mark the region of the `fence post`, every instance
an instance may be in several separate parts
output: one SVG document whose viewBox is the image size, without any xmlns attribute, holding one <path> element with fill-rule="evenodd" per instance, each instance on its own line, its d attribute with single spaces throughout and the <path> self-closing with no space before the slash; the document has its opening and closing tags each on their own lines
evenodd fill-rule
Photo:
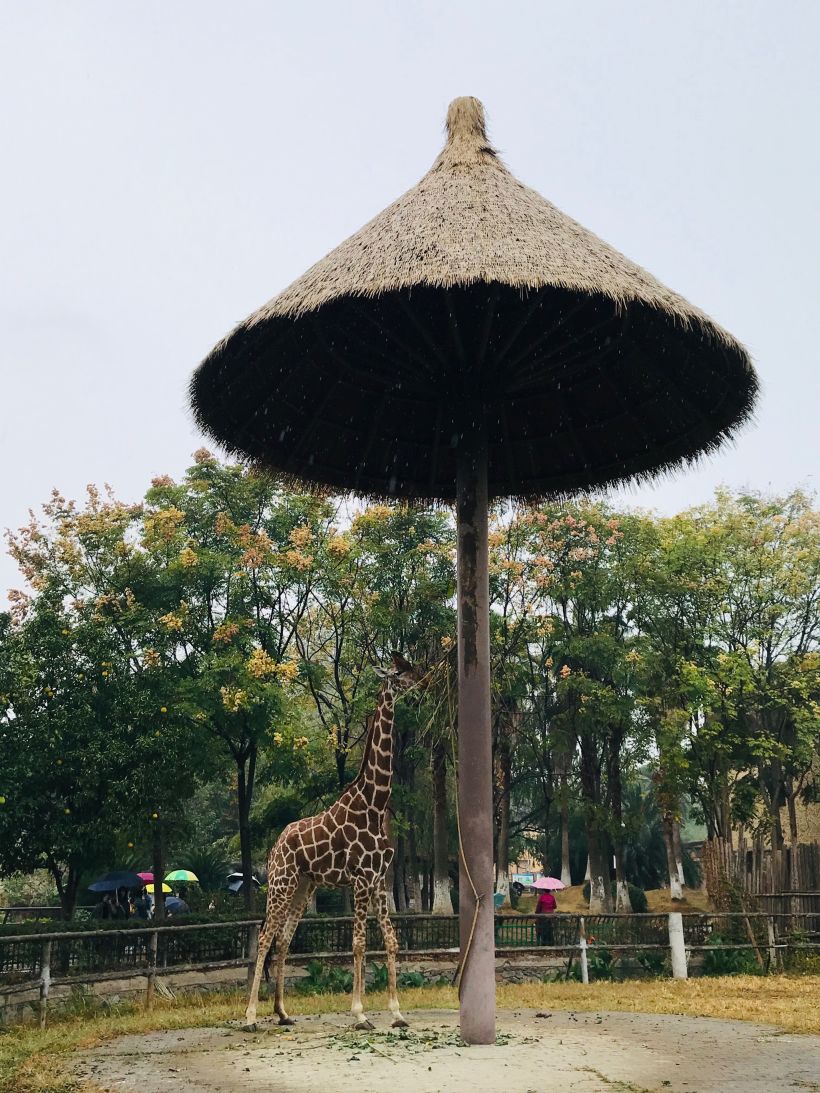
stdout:
<svg viewBox="0 0 820 1093">
<path fill-rule="evenodd" d="M 252 988 L 258 951 L 259 929 L 259 924 L 254 924 L 249 927 L 248 934 L 248 952 L 247 975 L 247 982 L 248 992 Z"/>
<path fill-rule="evenodd" d="M 39 1021 L 41 1030 L 46 1027 L 46 1017 L 51 978 L 51 960 L 52 942 L 49 940 L 42 942 L 41 959 Z"/>
<path fill-rule="evenodd" d="M 151 1010 L 153 1006 L 155 990 L 158 955 L 158 933 L 155 929 L 149 936 L 148 949 L 148 973 L 147 978 L 145 1006 L 147 1010 Z"/>
<path fill-rule="evenodd" d="M 688 975 L 682 916 L 682 912 L 670 912 L 668 929 L 671 954 L 672 976 L 676 979 L 687 979 Z"/>
<path fill-rule="evenodd" d="M 581 980 L 584 985 L 589 983 L 587 952 L 587 944 L 585 930 L 585 921 L 583 916 L 579 916 L 579 939 Z"/>
<path fill-rule="evenodd" d="M 768 944 L 769 953 L 768 970 L 777 972 L 777 953 L 775 927 L 773 916 L 767 916 L 767 922 Z"/>
</svg>

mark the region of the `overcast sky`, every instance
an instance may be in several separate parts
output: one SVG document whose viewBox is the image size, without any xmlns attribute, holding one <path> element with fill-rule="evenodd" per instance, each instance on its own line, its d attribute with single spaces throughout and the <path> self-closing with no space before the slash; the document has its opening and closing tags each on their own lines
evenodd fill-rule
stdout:
<svg viewBox="0 0 820 1093">
<path fill-rule="evenodd" d="M 709 499 L 716 484 L 778 490 L 817 485 L 820 389 L 815 330 L 820 304 L 818 139 L 820 3 L 759 2 L 520 2 L 287 2 L 0 0 L 0 459 L 0 527 L 18 527 L 55 487 L 78 497 L 88 482 L 109 482 L 125 500 L 138 500 L 153 474 L 180 474 L 201 442 L 187 409 L 186 384 L 195 365 L 224 333 L 420 178 L 440 149 L 446 105 L 455 95 L 476 94 L 486 105 L 491 138 L 516 175 L 713 316 L 749 347 L 764 383 L 757 419 L 734 446 L 699 469 L 627 495 L 633 502 L 671 512 Z M 0 558 L 0 593 L 19 582 L 12 561 Z"/>
</svg>

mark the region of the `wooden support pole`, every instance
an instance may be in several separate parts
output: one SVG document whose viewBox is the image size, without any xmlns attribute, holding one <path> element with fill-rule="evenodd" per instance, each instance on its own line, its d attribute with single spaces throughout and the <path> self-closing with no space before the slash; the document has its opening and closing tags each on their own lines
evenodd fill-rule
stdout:
<svg viewBox="0 0 820 1093">
<path fill-rule="evenodd" d="M 466 414 L 457 454 L 457 488 L 456 511 L 457 533 L 458 664 L 458 805 L 460 848 L 459 916 L 460 922 L 460 1032 L 466 1044 L 495 1044 L 495 977 L 492 755 L 490 689 L 487 448 L 479 411 L 473 418 Z"/>
<path fill-rule="evenodd" d="M 52 943 L 49 939 L 41 943 L 41 969 L 39 993 L 40 997 L 39 1010 L 39 1023 L 41 1029 L 45 1028 L 48 1002 L 51 980 L 51 963 Z"/>
</svg>

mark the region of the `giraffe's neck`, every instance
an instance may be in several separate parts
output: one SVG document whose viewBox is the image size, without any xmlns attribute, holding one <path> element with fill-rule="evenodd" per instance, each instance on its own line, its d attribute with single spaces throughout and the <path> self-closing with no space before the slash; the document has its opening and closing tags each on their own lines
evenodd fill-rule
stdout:
<svg viewBox="0 0 820 1093">
<path fill-rule="evenodd" d="M 387 679 L 382 685 L 365 747 L 360 770 L 357 780 L 368 802 L 374 807 L 381 810 L 386 809 L 390 795 L 393 771 L 393 746 L 394 692 Z"/>
</svg>

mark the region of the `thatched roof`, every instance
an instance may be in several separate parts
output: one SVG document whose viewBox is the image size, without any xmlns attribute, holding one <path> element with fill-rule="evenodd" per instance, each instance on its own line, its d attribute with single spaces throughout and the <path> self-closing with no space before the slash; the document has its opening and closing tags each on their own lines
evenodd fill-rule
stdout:
<svg viewBox="0 0 820 1093">
<path fill-rule="evenodd" d="M 192 381 L 193 408 L 201 426 L 230 449 L 298 478 L 360 493 L 453 499 L 456 451 L 461 433 L 481 416 L 489 433 L 491 497 L 556 495 L 651 473 L 696 457 L 715 446 L 749 415 L 758 384 L 744 347 L 700 311 L 512 176 L 488 142 L 481 103 L 462 97 L 449 106 L 447 144 L 424 179 L 227 335 L 203 363 Z"/>
</svg>

